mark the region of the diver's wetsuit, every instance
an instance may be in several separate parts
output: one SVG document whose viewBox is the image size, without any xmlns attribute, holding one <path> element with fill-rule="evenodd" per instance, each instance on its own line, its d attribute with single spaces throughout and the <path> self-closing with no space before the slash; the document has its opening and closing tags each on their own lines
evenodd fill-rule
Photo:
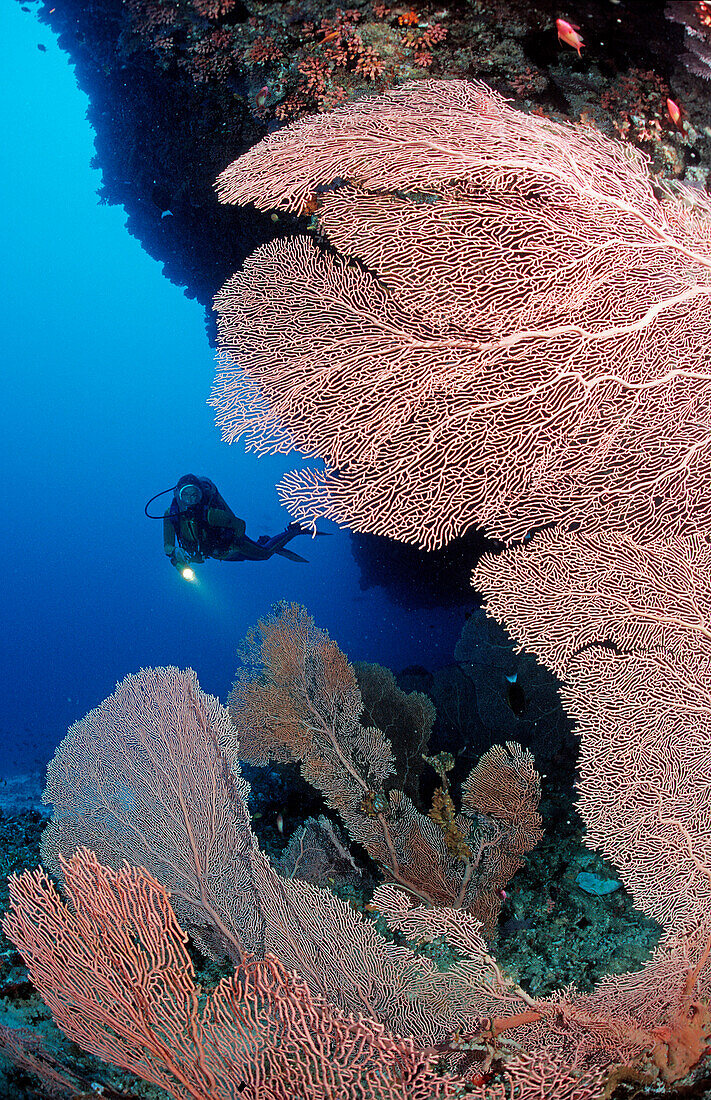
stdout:
<svg viewBox="0 0 711 1100">
<path fill-rule="evenodd" d="M 193 561 L 199 562 L 209 557 L 224 561 L 265 561 L 276 553 L 298 561 L 306 560 L 290 551 L 284 551 L 284 545 L 304 530 L 297 524 L 290 524 L 286 530 L 272 537 L 262 536 L 258 542 L 245 535 L 246 521 L 236 517 L 210 479 L 187 476 L 179 481 L 170 508 L 165 512 L 163 521 L 164 551 L 174 565 L 176 541 Z M 187 483 L 198 484 L 203 496 L 195 506 L 186 509 L 180 507 L 177 497 L 180 488 Z"/>
</svg>

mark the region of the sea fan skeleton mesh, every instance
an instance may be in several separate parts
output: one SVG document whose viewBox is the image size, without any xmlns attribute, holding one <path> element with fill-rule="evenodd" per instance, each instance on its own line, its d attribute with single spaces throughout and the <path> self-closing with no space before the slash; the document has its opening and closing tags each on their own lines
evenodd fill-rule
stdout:
<svg viewBox="0 0 711 1100">
<path fill-rule="evenodd" d="M 550 531 L 538 534 L 527 547 L 484 558 L 475 571 L 475 583 L 487 596 L 488 613 L 505 622 L 515 639 L 565 680 L 561 698 L 581 737 L 581 810 L 586 821 L 588 842 L 613 861 L 636 903 L 679 940 L 711 939 L 711 764 L 708 747 L 711 736 L 711 549 L 705 537 L 673 538 L 643 546 L 620 534 L 612 541 L 599 534 Z"/>
<path fill-rule="evenodd" d="M 312 995 L 304 981 L 269 954 L 264 960 L 246 959 L 232 978 L 223 978 L 208 995 L 196 984 L 193 965 L 165 888 L 144 870 L 125 866 L 118 872 L 101 865 L 91 851 L 80 849 L 62 866 L 69 906 L 41 869 L 13 877 L 10 884 L 11 908 L 3 922 L 4 931 L 24 954 L 32 977 L 61 1029 L 83 1048 L 164 1088 L 176 1100 L 284 1100 L 292 1095 L 320 1100 L 361 1096 L 389 1100 L 426 1100 L 457 1095 L 456 1084 L 431 1071 L 431 1056 L 423 1056 L 412 1041 L 390 1036 L 380 1023 L 343 1013 L 322 997 Z"/>
<path fill-rule="evenodd" d="M 711 552 L 708 535 L 671 536 L 644 545 L 625 535 L 551 530 L 538 533 L 529 544 L 500 555 L 486 555 L 475 569 L 474 583 L 487 597 L 487 612 L 506 624 L 515 639 L 563 678 L 562 701 L 576 721 L 581 740 L 580 810 L 587 826 L 587 843 L 612 860 L 638 906 L 661 922 L 665 933 L 652 959 L 639 972 L 605 979 L 591 996 L 577 999 L 575 1011 L 599 1011 L 645 1028 L 657 1016 L 651 1033 L 658 1037 L 647 1066 L 669 1081 L 680 1078 L 707 1053 L 711 1026 L 711 845 L 709 838 L 711 767 L 708 748 L 711 725 L 711 694 L 708 687 L 711 662 Z M 589 1058 L 591 1032 L 578 1052 Z M 625 1041 L 620 1035 L 619 1060 Z"/>
<path fill-rule="evenodd" d="M 711 442 L 711 371 L 707 351 L 711 328 L 711 203 L 687 189 L 658 199 L 641 155 L 583 126 L 563 125 L 516 111 L 483 85 L 459 81 L 425 81 L 294 124 L 266 138 L 227 169 L 217 181 L 221 200 L 300 212 L 315 210 L 319 229 L 337 254 L 304 236 L 273 242 L 256 251 L 216 297 L 222 353 L 212 400 L 225 439 L 242 438 L 259 452 L 298 450 L 324 459 L 327 469 L 293 471 L 280 483 L 281 500 L 304 523 L 325 515 L 344 525 L 435 548 L 475 524 L 507 540 L 552 522 L 656 535 L 674 521 L 683 533 L 711 522 L 711 501 L 704 486 Z"/>
<path fill-rule="evenodd" d="M 215 403 L 263 448 L 309 447 L 339 469 L 339 476 L 294 481 L 295 502 L 308 516 L 323 513 L 432 545 L 477 519 L 509 538 L 545 521 L 586 522 L 586 537 L 605 527 L 613 544 L 623 526 L 648 539 L 663 531 L 708 528 L 710 512 L 703 476 L 709 440 L 707 357 L 711 256 L 706 200 L 693 209 L 678 199 L 657 200 L 639 160 L 589 132 L 519 115 L 484 88 L 454 82 L 405 88 L 380 101 L 355 105 L 317 123 L 310 121 L 270 139 L 282 153 L 283 186 L 294 209 L 307 209 L 319 180 L 331 185 L 336 174 L 350 183 L 319 198 L 322 229 L 346 241 L 362 220 L 357 253 L 372 272 L 320 253 L 307 238 L 259 253 L 242 282 L 233 281 L 223 295 L 223 337 L 244 340 L 246 383 L 229 363 Z M 709 1007 L 698 996 L 708 994 L 708 860 L 700 847 L 691 924 L 675 926 L 653 960 L 638 974 L 606 979 L 594 994 L 579 997 L 567 989 L 535 1004 L 501 977 L 465 913 L 417 908 L 388 886 L 377 897 L 393 926 L 422 929 L 427 936 L 456 933 L 472 956 L 439 976 L 393 950 L 387 960 L 409 966 L 408 1003 L 397 1004 L 397 1023 L 431 1037 L 430 1009 L 443 1004 L 451 1019 L 476 1016 L 493 1038 L 508 1031 L 522 1047 L 554 1061 L 554 1075 L 579 1066 L 586 1075 L 624 1061 L 656 1068 L 668 1082 L 680 1077 L 705 1051 L 711 1025 Z M 281 956 L 307 922 L 300 911 L 298 930 L 287 926 L 297 900 L 264 871 L 249 881 L 287 932 L 274 946 Z M 412 226 L 410 251 L 420 249 L 419 265 L 400 258 L 368 226 L 392 215 L 394 231 Z M 249 155 L 257 194 L 270 170 L 259 147 Z M 317 925 L 327 913 L 304 888 L 304 900 Z M 366 932 L 344 918 L 343 926 L 360 946 Z M 470 292 L 459 282 L 469 254 L 473 281 Z M 303 172 L 304 139 L 310 142 L 312 177 Z M 457 231 L 460 251 L 439 218 L 443 211 Z M 577 1096 L 598 1095 L 590 1080 L 578 1082 Z M 693 668 L 693 654 L 682 653 L 681 679 Z M 601 806 L 589 779 L 590 819 Z M 667 857 L 670 841 L 663 836 L 653 856 Z M 442 282 L 457 257 L 455 286 Z M 659 801 L 666 792 L 657 778 L 651 794 Z M 252 873 L 260 853 L 247 844 Z M 362 495 L 370 477 L 376 487 L 372 499 Z M 384 985 L 380 970 L 367 996 Z M 431 276 L 415 282 L 424 261 Z M 246 393 L 254 408 L 236 408 Z M 295 309 L 297 330 L 284 325 Z M 664 751 L 678 748 L 679 729 Z M 518 597 L 509 595 L 508 622 Z M 610 568 L 625 566 L 619 554 Z"/>
<path fill-rule="evenodd" d="M 394 787 L 395 763 L 392 744 L 380 729 L 361 724 L 362 699 L 352 667 L 336 644 L 298 604 L 281 603 L 250 632 L 240 652 L 244 663 L 228 702 L 237 741 L 233 756 L 257 765 L 273 760 L 299 760 L 303 776 L 322 793 L 327 806 L 338 813 L 353 840 L 363 845 L 387 877 L 429 905 L 464 907 L 482 921 L 487 936 L 493 937 L 501 905 L 501 891 L 542 836 L 537 808 L 540 796 L 540 778 L 533 765 L 533 756 L 515 744 L 493 747 L 472 770 L 462 789 L 462 812 L 457 814 L 450 798 L 424 815 L 404 792 Z"/>
<path fill-rule="evenodd" d="M 385 941 L 371 924 L 339 898 L 308 883 L 278 877 L 251 830 L 246 801 L 248 786 L 239 772 L 235 731 L 218 699 L 201 692 L 193 670 L 146 669 L 125 679 L 104 703 L 72 726 L 49 767 L 46 799 L 54 804 L 53 819 L 43 835 L 42 858 L 46 867 L 62 877 L 62 859 L 82 846 L 118 870 L 124 860 L 162 878 L 182 926 L 205 951 L 241 960 L 248 954 L 275 954 L 286 967 L 296 969 L 314 994 L 326 996 L 346 1011 L 362 1013 L 422 1042 L 438 1040 L 450 1030 L 468 1027 L 493 1009 L 489 995 L 438 972 L 432 960 L 419 958 L 406 947 Z"/>
<path fill-rule="evenodd" d="M 214 924 L 218 937 L 233 927 L 246 951 L 275 955 L 283 965 L 297 970 L 313 995 L 324 996 L 346 1011 L 359 1012 L 450 1057 L 477 1052 L 482 1058 L 504 1032 L 523 1053 L 508 1067 L 521 1099 L 598 1100 L 600 1076 L 622 1061 L 634 1068 L 648 1065 L 669 1082 L 678 1079 L 697 1063 L 711 1035 L 711 1013 L 698 994 L 708 990 L 708 954 L 701 936 L 670 937 L 641 973 L 608 979 L 590 996 L 564 989 L 541 1001 L 530 997 L 503 974 L 489 954 L 476 921 L 466 911 L 417 905 L 390 884 L 380 887 L 372 900 L 391 926 L 419 939 L 444 938 L 459 957 L 446 971 L 402 945 L 390 943 L 340 899 L 296 879 L 280 880 L 256 845 L 244 804 L 245 784 L 230 765 L 232 744 L 223 707 L 200 691 L 193 673 L 164 668 L 129 677 L 106 703 L 74 726 L 51 768 L 51 790 L 60 818 L 50 829 L 48 845 L 67 879 L 61 856 L 89 839 L 115 863 L 139 854 L 164 874 L 174 865 L 184 869 L 171 877 L 171 902 L 188 916 L 193 928 Z M 42 936 L 43 919 L 28 894 L 18 895 L 17 915 L 32 943 L 40 937 L 49 967 L 56 958 L 54 939 Z M 73 951 L 91 968 L 92 962 L 77 940 L 67 948 L 67 961 L 54 966 L 52 982 L 59 996 L 73 1001 Z M 233 846 L 232 858 L 212 875 L 210 856 L 216 821 Z M 472 807 L 491 806 L 492 788 L 481 774 L 466 793 Z M 128 974 L 122 1018 L 142 1010 L 139 989 Z M 204 763 L 211 797 L 194 784 Z M 43 887 L 40 909 L 52 913 L 57 907 Z M 481 1087 L 480 1100 L 507 1095 Z M 21 880 L 29 885 L 47 881 L 28 872 Z M 87 777 L 83 784 L 69 781 L 71 775 Z M 178 798 L 184 822 L 174 812 Z M 122 932 L 109 924 L 109 936 Z M 464 1048 L 452 1037 L 464 1035 Z"/>
</svg>

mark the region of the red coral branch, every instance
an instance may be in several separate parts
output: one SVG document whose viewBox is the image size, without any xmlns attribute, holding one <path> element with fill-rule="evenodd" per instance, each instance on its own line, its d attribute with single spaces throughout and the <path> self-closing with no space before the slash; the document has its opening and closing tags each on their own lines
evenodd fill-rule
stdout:
<svg viewBox="0 0 711 1100">
<path fill-rule="evenodd" d="M 246 959 L 234 976 L 222 980 L 202 1004 L 202 990 L 195 983 L 193 966 L 166 890 L 145 871 L 127 866 L 117 872 L 101 865 L 90 851 L 81 848 L 63 867 L 68 905 L 41 869 L 10 879 L 11 909 L 2 922 L 4 932 L 25 958 L 33 981 L 61 1029 L 83 1049 L 162 1088 L 178 1100 L 228 1100 L 236 1095 L 255 1100 L 283 1100 L 287 1096 L 308 1096 L 318 1100 L 359 1095 L 381 1097 L 385 1100 L 432 1100 L 455 1095 L 456 1081 L 440 1077 L 432 1068 L 433 1058 L 418 1051 L 412 1041 L 391 1037 L 382 1025 L 343 1013 L 322 997 L 312 995 L 304 982 L 271 955 L 262 960 Z"/>
</svg>

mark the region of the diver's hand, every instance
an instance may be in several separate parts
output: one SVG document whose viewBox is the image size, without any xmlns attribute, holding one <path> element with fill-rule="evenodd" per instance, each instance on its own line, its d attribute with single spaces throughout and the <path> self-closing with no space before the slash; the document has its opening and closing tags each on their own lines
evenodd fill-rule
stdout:
<svg viewBox="0 0 711 1100">
<path fill-rule="evenodd" d="M 182 548 L 177 547 L 170 556 L 170 563 L 180 572 L 185 566 L 190 565 L 193 559 Z"/>
</svg>

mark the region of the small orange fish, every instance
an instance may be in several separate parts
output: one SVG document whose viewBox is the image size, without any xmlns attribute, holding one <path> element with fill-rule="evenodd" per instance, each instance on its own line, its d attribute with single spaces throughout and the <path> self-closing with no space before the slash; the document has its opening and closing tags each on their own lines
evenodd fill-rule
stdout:
<svg viewBox="0 0 711 1100">
<path fill-rule="evenodd" d="M 672 122 L 677 128 L 682 129 L 682 111 L 678 104 L 671 98 L 667 98 L 666 103 L 668 114 Z"/>
<path fill-rule="evenodd" d="M 575 49 L 580 57 L 581 55 L 581 47 L 585 45 L 581 37 L 577 32 L 581 29 L 577 25 L 569 22 L 559 17 L 556 21 L 556 27 L 559 41 L 561 41 Z"/>
</svg>

